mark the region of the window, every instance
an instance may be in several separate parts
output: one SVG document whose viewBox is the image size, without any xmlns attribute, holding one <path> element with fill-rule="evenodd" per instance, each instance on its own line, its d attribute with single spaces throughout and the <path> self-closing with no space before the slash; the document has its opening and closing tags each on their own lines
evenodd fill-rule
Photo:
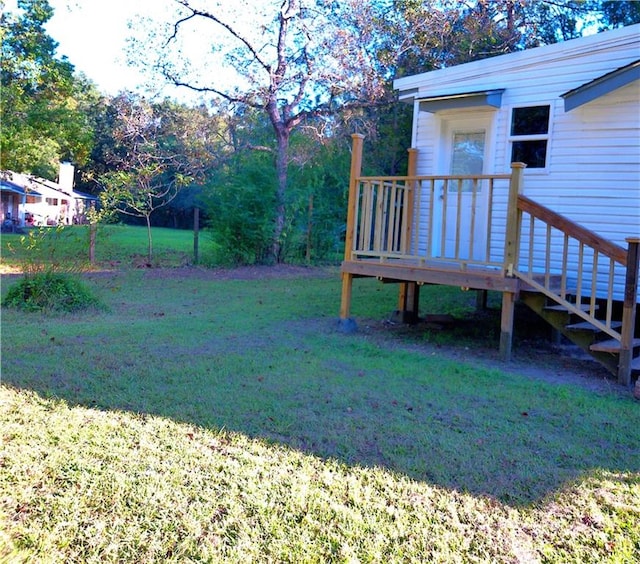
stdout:
<svg viewBox="0 0 640 564">
<path fill-rule="evenodd" d="M 451 170 L 451 175 L 481 175 L 483 172 L 483 168 L 485 144 L 485 130 L 479 131 L 466 131 L 454 132 L 453 136 Z M 472 192 L 474 184 L 472 180 L 468 179 L 463 181 L 461 186 L 462 192 Z M 450 191 L 458 191 L 458 182 L 452 182 L 449 186 Z"/>
<path fill-rule="evenodd" d="M 529 107 L 513 108 L 512 113 L 510 139 L 512 147 L 511 154 L 511 162 L 525 162 L 530 169 L 545 168 L 547 164 L 547 151 L 549 136 L 550 105 Z"/>
</svg>

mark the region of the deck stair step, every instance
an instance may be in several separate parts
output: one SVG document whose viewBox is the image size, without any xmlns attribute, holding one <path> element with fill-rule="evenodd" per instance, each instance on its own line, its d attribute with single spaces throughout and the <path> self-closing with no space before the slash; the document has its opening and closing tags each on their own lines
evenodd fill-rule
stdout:
<svg viewBox="0 0 640 564">
<path fill-rule="evenodd" d="M 562 275 L 550 275 L 548 282 L 548 289 L 559 292 L 561 290 L 562 280 Z M 544 274 L 536 274 L 531 278 L 539 284 L 545 286 L 547 281 Z M 536 293 L 540 292 L 536 288 L 528 284 L 523 280 L 521 290 L 527 292 Z M 566 294 L 571 294 L 571 292 L 567 289 L 565 289 Z"/>
<path fill-rule="evenodd" d="M 544 310 L 549 311 L 566 312 L 570 312 L 565 306 L 561 305 L 552 305 L 550 306 L 544 306 Z M 587 312 L 591 310 L 591 304 L 573 304 L 576 308 L 584 312 Z M 593 309 L 595 311 L 599 310 L 599 306 L 596 304 Z"/>
<path fill-rule="evenodd" d="M 621 348 L 619 340 L 614 339 L 606 340 L 594 343 L 589 347 L 591 351 L 596 352 L 619 353 Z M 632 348 L 640 347 L 640 338 L 634 338 L 632 342 Z"/>
<path fill-rule="evenodd" d="M 599 329 L 590 323 L 586 321 L 567 325 L 564 327 L 569 331 L 589 331 L 595 333 L 599 333 L 601 329 Z M 620 329 L 622 326 L 622 322 L 618 321 L 612 321 L 610 324 L 610 328 L 614 330 Z"/>
</svg>

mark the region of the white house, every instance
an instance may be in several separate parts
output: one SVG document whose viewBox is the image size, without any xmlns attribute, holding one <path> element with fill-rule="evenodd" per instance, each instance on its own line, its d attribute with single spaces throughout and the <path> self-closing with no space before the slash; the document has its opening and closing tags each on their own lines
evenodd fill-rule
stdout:
<svg viewBox="0 0 640 564">
<path fill-rule="evenodd" d="M 20 227 L 34 225 L 51 225 L 79 223 L 84 222 L 86 212 L 98 198 L 74 190 L 74 167 L 69 163 L 60 163 L 58 182 L 48 180 L 30 175 L 4 171 L 0 175 L 0 191 L 2 199 L 2 220 L 3 226 Z"/>
<path fill-rule="evenodd" d="M 354 134 L 346 235 L 340 320 L 345 329 L 352 327 L 349 317 L 353 280 L 370 276 L 382 281 L 399 283 L 397 318 L 405 321 L 419 317 L 419 292 L 421 284 L 439 284 L 502 292 L 500 348 L 504 358 L 510 358 L 515 304 L 518 297 L 569 339 L 583 348 L 628 385 L 632 370 L 640 371 L 640 346 L 635 319 L 640 299 L 638 269 L 640 257 L 640 24 L 598 34 L 398 79 L 394 84 L 401 101 L 413 104 L 414 116 L 408 175 L 401 177 L 362 176 L 362 136 Z"/>
<path fill-rule="evenodd" d="M 401 100 L 414 105 L 413 146 L 418 150 L 417 174 L 503 173 L 509 171 L 510 162 L 526 162 L 522 193 L 530 198 L 621 246 L 626 247 L 625 238 L 640 235 L 640 24 L 581 38 L 398 79 L 394 84 Z M 504 232 L 505 215 L 493 214 L 494 231 Z M 485 226 L 477 220 L 475 246 L 482 246 Z M 488 205 L 480 197 L 477 205 Z M 476 208 L 478 218 L 486 217 Z"/>
</svg>

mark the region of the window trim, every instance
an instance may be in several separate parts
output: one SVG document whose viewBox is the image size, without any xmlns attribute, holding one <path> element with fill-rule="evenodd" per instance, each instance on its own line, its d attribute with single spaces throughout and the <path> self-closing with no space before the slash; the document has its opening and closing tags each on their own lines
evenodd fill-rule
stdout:
<svg viewBox="0 0 640 564">
<path fill-rule="evenodd" d="M 550 151 L 552 135 L 552 128 L 554 113 L 554 106 L 553 102 L 549 101 L 550 102 L 521 104 L 510 106 L 509 111 L 509 117 L 507 124 L 507 134 L 508 150 L 507 154 L 510 165 L 513 148 L 514 141 L 539 141 L 543 140 L 547 142 L 547 149 L 544 167 L 536 168 L 530 168 L 528 167 L 524 169 L 525 174 L 529 175 L 534 174 L 548 174 L 550 165 Z M 517 135 L 511 135 L 514 114 L 514 110 L 522 108 L 532 108 L 542 106 L 549 106 L 549 120 L 547 134 Z"/>
</svg>

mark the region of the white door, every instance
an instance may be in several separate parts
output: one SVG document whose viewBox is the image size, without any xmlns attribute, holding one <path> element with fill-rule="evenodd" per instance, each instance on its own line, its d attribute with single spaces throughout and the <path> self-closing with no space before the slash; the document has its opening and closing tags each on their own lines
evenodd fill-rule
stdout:
<svg viewBox="0 0 640 564">
<path fill-rule="evenodd" d="M 437 234 L 434 241 L 437 248 L 432 249 L 435 257 L 459 260 L 486 261 L 488 190 L 486 181 L 466 180 L 442 183 L 436 209 L 435 226 Z M 442 120 L 442 143 L 439 174 L 448 175 L 476 175 L 486 173 L 486 165 L 489 144 L 491 117 L 466 119 L 456 118 Z"/>
</svg>

